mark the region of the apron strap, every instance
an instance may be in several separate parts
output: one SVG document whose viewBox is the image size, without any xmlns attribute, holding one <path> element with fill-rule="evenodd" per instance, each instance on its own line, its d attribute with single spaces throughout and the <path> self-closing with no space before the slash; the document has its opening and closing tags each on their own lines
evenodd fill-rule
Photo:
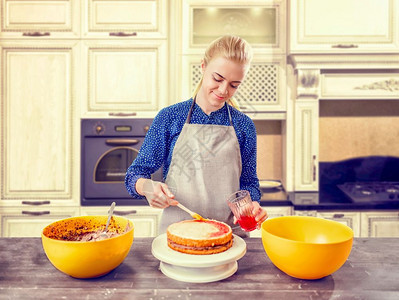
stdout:
<svg viewBox="0 0 399 300">
<path fill-rule="evenodd" d="M 189 124 L 191 119 L 192 114 L 196 101 L 195 102 L 196 98 L 194 96 L 192 104 L 189 110 L 188 115 L 186 119 L 185 123 Z M 231 114 L 229 106 L 227 102 L 226 100 L 225 105 L 227 108 L 228 113 L 229 117 L 229 120 L 230 126 L 233 126 Z"/>
</svg>

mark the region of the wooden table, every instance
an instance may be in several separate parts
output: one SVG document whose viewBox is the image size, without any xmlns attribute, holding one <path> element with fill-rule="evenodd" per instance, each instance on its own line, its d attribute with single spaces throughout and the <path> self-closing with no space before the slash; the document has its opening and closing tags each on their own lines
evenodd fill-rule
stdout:
<svg viewBox="0 0 399 300">
<path fill-rule="evenodd" d="M 76 279 L 62 273 L 53 267 L 43 251 L 40 238 L 0 238 L 0 299 L 147 299 L 198 299 L 202 300 L 215 299 L 325 299 L 399 299 L 399 238 L 359 238 L 354 240 L 353 249 L 347 262 L 334 274 L 318 280 L 301 280 L 290 277 L 275 267 L 266 255 L 260 238 L 246 239 L 247 253 L 238 262 L 238 271 L 229 278 L 217 282 L 205 283 L 187 283 L 168 278 L 159 271 L 159 261 L 151 255 L 152 238 L 135 238 L 130 253 L 120 266 L 105 276 L 95 279 Z"/>
</svg>

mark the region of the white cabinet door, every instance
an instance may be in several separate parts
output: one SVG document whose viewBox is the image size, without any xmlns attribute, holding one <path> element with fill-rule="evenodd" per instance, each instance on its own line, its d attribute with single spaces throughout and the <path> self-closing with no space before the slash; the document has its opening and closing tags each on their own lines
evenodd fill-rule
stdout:
<svg viewBox="0 0 399 300">
<path fill-rule="evenodd" d="M 145 41 L 125 41 L 121 42 L 101 40 L 83 42 L 83 79 L 84 85 L 82 107 L 82 112 L 92 116 L 97 113 L 121 112 L 135 114 L 139 112 L 142 116 L 156 112 L 165 106 L 167 99 L 167 76 L 168 72 L 167 45 L 165 40 Z"/>
<path fill-rule="evenodd" d="M 149 207 L 141 206 L 135 206 L 127 207 L 116 207 L 114 211 L 115 215 L 123 216 L 133 221 L 134 227 L 134 237 L 154 237 L 158 235 L 158 229 L 162 210 Z M 106 215 L 109 207 L 81 207 L 81 211 L 82 215 Z"/>
<path fill-rule="evenodd" d="M 362 226 L 361 237 L 399 237 L 399 211 L 379 211 L 377 212 L 362 212 Z"/>
<path fill-rule="evenodd" d="M 289 216 L 292 214 L 292 207 L 290 206 L 275 207 L 271 206 L 263 207 L 265 209 L 266 209 L 268 215 L 268 219 L 271 219 L 276 217 Z M 256 229 L 251 232 L 250 233 L 250 237 L 261 237 L 262 235 L 262 230 L 260 229 Z"/>
<path fill-rule="evenodd" d="M 39 208 L 4 208 L 0 211 L 1 223 L 1 237 L 40 237 L 43 230 L 46 226 L 56 221 L 67 218 L 78 216 L 79 212 L 79 207 L 41 207 Z"/>
<path fill-rule="evenodd" d="M 121 38 L 131 37 L 144 38 L 161 38 L 166 37 L 168 29 L 167 23 L 168 11 L 168 1 L 162 0 L 85 0 L 84 15 L 85 21 L 84 36 L 98 38 L 110 37 Z"/>
<path fill-rule="evenodd" d="M 30 38 L 34 39 L 42 37 L 49 38 L 75 38 L 79 36 L 80 32 L 80 1 L 67 0 L 57 1 L 29 0 L 23 0 L 19 1 L 11 0 L 1 0 L 1 25 L 0 38 Z"/>
<path fill-rule="evenodd" d="M 397 52 L 399 45 L 399 27 L 397 21 L 399 18 L 399 2 L 395 0 L 337 0 L 331 1 L 309 0 L 290 0 L 290 53 L 309 52 L 393 52 Z"/>
<path fill-rule="evenodd" d="M 296 100 L 295 105 L 294 117 L 295 123 L 294 152 L 295 176 L 294 187 L 295 191 L 318 191 L 318 124 L 319 104 L 317 100 L 311 99 Z"/>
<path fill-rule="evenodd" d="M 360 237 L 360 227 L 361 221 L 360 217 L 361 213 L 359 212 L 340 212 L 336 211 L 338 212 L 319 212 L 317 213 L 317 217 L 321 217 L 322 218 L 339 222 L 345 225 L 346 225 L 352 229 L 354 233 L 354 237 Z"/>
<path fill-rule="evenodd" d="M 75 105 L 75 81 L 74 70 L 77 66 L 75 59 L 77 55 L 76 51 L 77 43 L 73 41 L 56 41 L 51 40 L 32 43 L 20 41 L 2 42 L 0 46 L 2 71 L 1 77 L 2 83 L 1 107 L 2 113 L 2 125 L 1 170 L 3 179 L 1 188 L 2 200 L 13 199 L 73 199 L 73 187 L 78 184 L 76 163 L 73 158 L 76 152 L 75 139 L 80 138 L 75 133 L 78 123 L 74 111 Z"/>
</svg>

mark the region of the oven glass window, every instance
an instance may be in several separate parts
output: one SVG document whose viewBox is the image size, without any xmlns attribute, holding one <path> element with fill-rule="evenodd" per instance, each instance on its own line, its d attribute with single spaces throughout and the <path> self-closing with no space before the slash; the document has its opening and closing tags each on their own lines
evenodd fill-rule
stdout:
<svg viewBox="0 0 399 300">
<path fill-rule="evenodd" d="M 99 160 L 94 171 L 94 176 L 95 182 L 124 182 L 127 169 L 132 163 L 137 156 L 138 152 L 136 149 L 127 147 L 117 147 L 105 153 Z"/>
</svg>

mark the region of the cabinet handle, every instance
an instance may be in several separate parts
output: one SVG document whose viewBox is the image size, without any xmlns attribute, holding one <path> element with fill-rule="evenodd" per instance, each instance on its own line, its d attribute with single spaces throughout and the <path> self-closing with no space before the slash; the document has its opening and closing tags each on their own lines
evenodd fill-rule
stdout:
<svg viewBox="0 0 399 300">
<path fill-rule="evenodd" d="M 344 214 L 335 214 L 334 213 L 333 218 L 343 218 L 344 216 Z"/>
<path fill-rule="evenodd" d="M 116 215 L 123 216 L 131 214 L 136 214 L 137 212 L 137 210 L 131 210 L 129 211 L 114 211 L 115 216 Z"/>
<path fill-rule="evenodd" d="M 316 161 L 316 155 L 313 155 L 313 181 L 316 181 L 316 168 L 317 170 Z"/>
<path fill-rule="evenodd" d="M 110 112 L 109 115 L 110 116 L 126 117 L 127 116 L 136 116 L 137 114 L 136 112 L 126 113 L 121 112 L 117 113 Z"/>
<path fill-rule="evenodd" d="M 38 37 L 45 36 L 50 36 L 50 32 L 25 32 L 24 31 L 23 36 Z"/>
<path fill-rule="evenodd" d="M 45 205 L 50 204 L 50 201 L 22 201 L 22 204 L 27 205 Z"/>
<path fill-rule="evenodd" d="M 40 211 L 36 212 L 34 211 L 22 211 L 22 214 L 30 215 L 35 216 L 46 215 L 50 214 L 50 211 Z"/>
<path fill-rule="evenodd" d="M 137 36 L 137 32 L 128 33 L 126 32 L 110 32 L 109 35 L 112 36 L 120 37 L 133 36 Z"/>
<path fill-rule="evenodd" d="M 336 44 L 338 45 L 333 45 L 330 47 L 335 48 L 358 48 L 358 45 L 352 44 Z"/>
<path fill-rule="evenodd" d="M 140 142 L 136 139 L 106 139 L 106 144 L 111 145 L 134 145 Z"/>
</svg>

